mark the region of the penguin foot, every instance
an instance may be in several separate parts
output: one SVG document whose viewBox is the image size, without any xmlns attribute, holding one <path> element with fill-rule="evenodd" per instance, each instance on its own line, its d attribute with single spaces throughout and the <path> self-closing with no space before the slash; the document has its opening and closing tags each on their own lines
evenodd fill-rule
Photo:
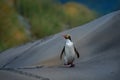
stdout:
<svg viewBox="0 0 120 80">
<path fill-rule="evenodd" d="M 67 64 L 63 63 L 65 64 L 63 65 L 69 65 Z"/>
<path fill-rule="evenodd" d="M 75 67 L 75 64 L 71 64 L 70 67 Z"/>
<path fill-rule="evenodd" d="M 71 67 L 75 67 L 75 64 L 71 63 L 67 63 L 67 64 L 64 63 L 65 66 Z"/>
</svg>

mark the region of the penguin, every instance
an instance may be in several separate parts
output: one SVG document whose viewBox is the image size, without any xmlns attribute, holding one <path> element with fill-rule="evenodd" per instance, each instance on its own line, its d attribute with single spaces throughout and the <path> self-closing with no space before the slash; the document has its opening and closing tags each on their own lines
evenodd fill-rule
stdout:
<svg viewBox="0 0 120 80">
<path fill-rule="evenodd" d="M 78 59 L 80 57 L 79 53 L 76 49 L 71 39 L 71 36 L 68 34 L 62 36 L 64 37 L 66 41 L 64 46 L 60 55 L 60 59 L 62 59 L 63 57 L 64 65 L 71 65 L 68 67 L 73 67 L 76 65 L 72 62 L 74 62 L 76 55 Z"/>
</svg>

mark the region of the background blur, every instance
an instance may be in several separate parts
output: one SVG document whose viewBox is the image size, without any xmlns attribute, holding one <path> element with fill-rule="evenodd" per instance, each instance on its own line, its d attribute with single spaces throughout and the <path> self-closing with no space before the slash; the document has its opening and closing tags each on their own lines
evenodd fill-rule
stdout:
<svg viewBox="0 0 120 80">
<path fill-rule="evenodd" d="M 47 36 L 52 35 L 61 31 L 85 24 L 86 23 L 97 18 L 113 11 L 118 10 L 120 9 L 120 0 L 0 0 L 0 51 L 26 43 L 26 42 L 42 38 Z"/>
</svg>

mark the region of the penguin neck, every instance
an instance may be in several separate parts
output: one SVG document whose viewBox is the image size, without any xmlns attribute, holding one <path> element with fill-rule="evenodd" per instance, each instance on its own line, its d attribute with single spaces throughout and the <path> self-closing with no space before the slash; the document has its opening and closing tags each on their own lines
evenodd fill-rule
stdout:
<svg viewBox="0 0 120 80">
<path fill-rule="evenodd" d="M 70 40 L 72 43 L 71 37 L 70 37 L 65 40 Z"/>
<path fill-rule="evenodd" d="M 73 44 L 73 43 L 70 39 L 66 39 L 66 45 L 68 46 L 72 46 Z"/>
<path fill-rule="evenodd" d="M 68 43 L 73 42 L 69 39 L 66 39 L 66 43 Z"/>
</svg>

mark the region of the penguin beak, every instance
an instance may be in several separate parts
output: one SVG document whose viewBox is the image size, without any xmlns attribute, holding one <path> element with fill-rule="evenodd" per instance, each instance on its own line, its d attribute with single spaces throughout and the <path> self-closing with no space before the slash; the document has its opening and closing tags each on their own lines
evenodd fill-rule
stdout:
<svg viewBox="0 0 120 80">
<path fill-rule="evenodd" d="M 61 35 L 65 38 L 66 38 L 66 35 Z"/>
<path fill-rule="evenodd" d="M 68 35 L 61 35 L 66 39 L 67 39 L 71 36 L 67 34 Z"/>
</svg>

